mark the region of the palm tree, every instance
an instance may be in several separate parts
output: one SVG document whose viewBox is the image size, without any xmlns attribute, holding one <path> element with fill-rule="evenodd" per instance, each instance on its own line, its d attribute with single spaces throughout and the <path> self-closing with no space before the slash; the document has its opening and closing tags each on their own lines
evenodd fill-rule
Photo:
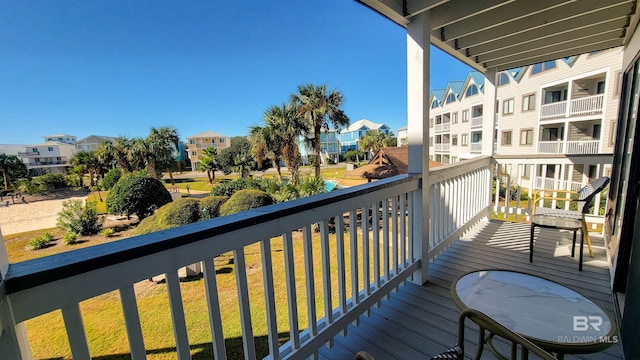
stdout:
<svg viewBox="0 0 640 360">
<path fill-rule="evenodd" d="M 234 155 L 233 160 L 233 164 L 232 170 L 240 174 L 242 178 L 246 178 L 250 174 L 251 170 L 255 168 L 255 162 L 249 151 L 242 151 Z"/>
<path fill-rule="evenodd" d="M 20 177 L 27 176 L 28 172 L 26 165 L 15 155 L 9 155 L 2 153 L 0 155 L 0 170 L 3 176 L 4 188 L 6 190 L 8 189 L 12 179 Z"/>
<path fill-rule="evenodd" d="M 323 84 L 318 86 L 311 84 L 298 85 L 298 93 L 291 96 L 291 100 L 297 107 L 299 116 L 303 118 L 307 123 L 310 129 L 313 129 L 314 136 L 311 142 L 315 152 L 315 176 L 320 178 L 320 153 L 321 149 L 320 136 L 322 128 L 328 128 L 330 122 L 338 131 L 342 126 L 348 126 L 349 122 L 349 118 L 341 108 L 343 101 L 343 96 L 338 90 L 332 90 L 327 94 L 327 86 Z"/>
<path fill-rule="evenodd" d="M 377 130 L 371 130 L 359 139 L 359 144 L 361 151 L 368 152 L 372 155 L 376 153 L 379 150 L 384 147 L 395 146 L 394 142 L 395 138 L 391 136 L 394 134 L 388 135 L 381 131 Z"/>
<path fill-rule="evenodd" d="M 130 140 L 130 145 L 127 154 L 127 158 L 130 167 L 132 171 L 146 169 L 148 175 L 156 178 L 156 164 L 155 159 L 152 155 L 150 144 L 144 139 L 139 137 Z"/>
<path fill-rule="evenodd" d="M 301 165 L 300 154 L 298 144 L 299 139 L 307 133 L 309 128 L 303 118 L 299 116 L 298 107 L 293 102 L 279 106 L 273 106 L 267 109 L 264 116 L 265 124 L 265 128 L 270 129 L 269 132 L 273 134 L 272 144 L 280 147 L 280 151 L 291 176 L 292 183 L 296 184 L 299 179 L 299 169 Z"/>
<path fill-rule="evenodd" d="M 204 155 L 199 164 L 198 165 L 198 171 L 206 172 L 208 177 L 209 184 L 212 184 L 215 177 L 215 172 L 219 167 L 217 159 L 217 148 L 209 147 L 203 150 Z"/>
<path fill-rule="evenodd" d="M 171 185 L 175 184 L 172 172 L 172 167 L 175 165 L 176 161 L 172 153 L 179 148 L 179 137 L 176 129 L 172 127 L 166 127 L 154 128 L 152 127 L 149 135 L 146 140 L 149 145 L 152 156 L 155 158 L 155 165 L 162 170 L 168 170 L 171 181 Z"/>
<path fill-rule="evenodd" d="M 96 184 L 94 179 L 98 178 L 97 177 L 97 172 L 100 167 L 100 163 L 97 156 L 95 151 L 80 151 L 74 155 L 74 156 L 71 160 L 71 164 L 79 167 L 82 169 L 82 173 L 88 173 L 90 181 L 90 187 L 94 187 Z"/>
</svg>

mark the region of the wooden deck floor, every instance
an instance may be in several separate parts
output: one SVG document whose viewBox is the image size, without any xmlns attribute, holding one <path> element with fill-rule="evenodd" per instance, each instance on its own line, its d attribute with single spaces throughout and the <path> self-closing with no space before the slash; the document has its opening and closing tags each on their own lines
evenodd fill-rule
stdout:
<svg viewBox="0 0 640 360">
<path fill-rule="evenodd" d="M 583 294 L 613 315 L 614 311 L 611 293 L 609 289 L 609 271 L 606 265 L 606 255 L 603 248 L 594 248 L 594 258 L 590 258 L 585 250 L 584 271 L 578 272 L 577 253 L 575 259 L 570 257 L 571 233 L 541 228 L 536 243 L 533 264 L 528 261 L 529 225 L 493 221 L 481 224 L 463 239 L 456 242 L 431 264 L 429 270 L 429 282 L 425 287 L 409 284 L 403 286 L 387 300 L 382 301 L 382 307 L 372 309 L 370 316 L 361 316 L 359 326 L 350 326 L 346 337 L 336 336 L 333 348 L 323 347 L 320 351 L 321 358 L 332 359 L 352 359 L 359 350 L 366 350 L 378 360 L 391 359 L 427 359 L 442 352 L 456 343 L 458 309 L 451 297 L 450 289 L 453 280 L 460 275 L 473 270 L 495 268 L 517 270 L 539 275 L 563 284 Z M 622 359 L 622 349 L 618 343 L 601 353 L 575 356 L 566 355 L 564 359 Z M 467 327 L 465 343 L 467 357 L 472 356 L 477 346 L 477 332 L 469 323 Z M 490 352 L 486 349 L 482 358 L 492 359 Z"/>
</svg>

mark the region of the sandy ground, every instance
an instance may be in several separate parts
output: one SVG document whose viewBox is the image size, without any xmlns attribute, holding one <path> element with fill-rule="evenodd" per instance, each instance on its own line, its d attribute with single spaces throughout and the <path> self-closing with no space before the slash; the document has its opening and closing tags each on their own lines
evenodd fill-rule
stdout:
<svg viewBox="0 0 640 360">
<path fill-rule="evenodd" d="M 25 204 L 20 203 L 12 204 L 5 206 L 4 201 L 0 207 L 0 229 L 4 235 L 40 229 L 51 228 L 56 227 L 57 213 L 62 210 L 62 202 L 71 199 L 78 199 L 85 200 L 86 196 L 81 197 L 72 197 L 64 199 L 56 199 L 43 201 L 39 201 Z"/>
</svg>

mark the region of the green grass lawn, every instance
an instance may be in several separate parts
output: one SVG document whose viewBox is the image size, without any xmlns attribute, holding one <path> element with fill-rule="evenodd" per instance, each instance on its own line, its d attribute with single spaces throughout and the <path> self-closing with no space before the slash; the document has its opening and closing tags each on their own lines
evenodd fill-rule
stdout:
<svg viewBox="0 0 640 360">
<path fill-rule="evenodd" d="M 116 291 L 83 301 L 80 305 L 92 356 L 111 359 L 130 359 L 121 305 Z M 145 280 L 135 285 L 145 345 L 149 359 L 175 359 L 176 355 L 166 285 Z M 215 263 L 222 314 L 222 321 L 229 359 L 242 359 L 242 344 L 233 255 L 229 253 L 216 258 Z M 212 351 L 205 291 L 202 277 L 181 282 L 181 288 L 191 350 L 194 359 L 212 358 Z M 35 359 L 71 358 L 60 310 L 26 321 L 27 333 Z M 258 357 L 263 358 L 268 352 L 266 320 L 260 248 L 258 243 L 244 248 L 252 319 Z M 283 241 L 280 237 L 271 239 L 271 251 L 277 308 L 278 329 L 281 343 L 288 341 L 289 323 L 285 282 Z M 307 306 L 304 282 L 304 264 L 301 232 L 294 232 L 294 260 L 300 329 L 307 328 Z M 319 235 L 314 233 L 313 240 L 314 283 L 316 288 L 317 318 L 323 317 L 323 294 Z M 337 306 L 337 264 L 335 235 L 330 236 L 333 307 Z M 10 260 L 14 258 L 25 252 L 24 247 L 8 246 Z M 345 263 L 350 265 L 349 234 L 345 233 Z M 352 292 L 349 280 L 347 280 L 348 298 Z M 346 278 L 350 279 L 351 270 L 347 264 Z M 362 279 L 362 264 L 358 276 Z M 36 257 L 38 252 L 27 252 Z"/>
</svg>

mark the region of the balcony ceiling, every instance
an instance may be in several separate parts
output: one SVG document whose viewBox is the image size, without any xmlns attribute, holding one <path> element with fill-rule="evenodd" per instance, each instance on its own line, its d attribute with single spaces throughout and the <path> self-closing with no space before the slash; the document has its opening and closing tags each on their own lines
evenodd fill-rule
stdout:
<svg viewBox="0 0 640 360">
<path fill-rule="evenodd" d="M 407 27 L 412 17 L 430 9 L 431 16 L 431 43 L 449 54 L 480 71 L 496 67 L 498 71 L 624 45 L 637 24 L 636 0 L 516 0 L 356 0 L 378 12 L 401 26 Z"/>
</svg>

